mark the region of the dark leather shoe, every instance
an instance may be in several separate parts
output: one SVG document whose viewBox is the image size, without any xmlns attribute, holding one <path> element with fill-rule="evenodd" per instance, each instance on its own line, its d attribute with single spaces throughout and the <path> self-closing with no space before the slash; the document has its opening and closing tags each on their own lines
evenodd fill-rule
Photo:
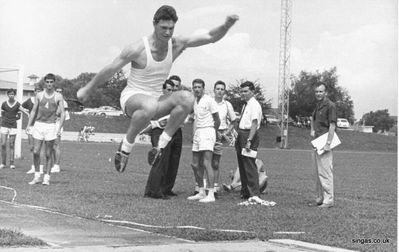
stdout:
<svg viewBox="0 0 399 252">
<path fill-rule="evenodd" d="M 323 204 L 322 202 L 311 202 L 307 204 L 309 205 L 307 206 L 312 207 L 319 206 Z"/>
<path fill-rule="evenodd" d="M 164 192 L 164 195 L 169 196 L 177 196 L 177 194 L 172 191 L 167 191 L 169 192 Z"/>
</svg>

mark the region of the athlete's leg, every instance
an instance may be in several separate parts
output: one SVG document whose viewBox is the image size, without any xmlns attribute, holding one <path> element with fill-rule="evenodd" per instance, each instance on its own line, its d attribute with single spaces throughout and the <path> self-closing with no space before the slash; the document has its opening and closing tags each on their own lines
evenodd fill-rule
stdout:
<svg viewBox="0 0 399 252">
<path fill-rule="evenodd" d="M 14 161 L 15 149 L 15 143 L 16 135 L 9 135 L 9 142 L 10 158 L 10 167 L 11 169 L 15 169 Z"/>
<path fill-rule="evenodd" d="M 45 141 L 45 158 L 46 162 L 45 169 L 46 167 L 45 174 L 49 175 L 51 170 L 52 162 L 52 158 L 54 150 L 54 144 L 55 140 L 51 140 L 49 141 Z"/>
<path fill-rule="evenodd" d="M 194 101 L 194 97 L 189 91 L 180 91 L 174 92 L 169 96 L 164 99 L 161 99 L 158 104 L 158 109 L 156 114 L 156 118 L 159 118 L 168 114 L 170 114 L 170 117 L 162 134 L 159 141 L 159 148 L 164 148 L 170 140 L 171 138 L 184 121 L 188 115 L 188 114 L 192 112 Z"/>
<path fill-rule="evenodd" d="M 7 142 L 8 134 L 1 133 L 1 152 L 2 150 L 1 156 L 2 158 L 1 167 L 4 167 L 6 165 L 7 151 Z"/>
<path fill-rule="evenodd" d="M 157 111 L 158 103 L 157 99 L 147 95 L 143 94 L 137 94 L 132 96 L 126 101 L 125 106 L 125 110 L 127 115 L 131 117 L 130 123 L 127 132 L 126 139 L 129 143 L 133 143 L 136 137 L 141 131 L 143 129 L 148 125 L 151 119 L 155 117 Z"/>
<path fill-rule="evenodd" d="M 57 137 L 54 142 L 53 149 L 54 149 L 52 153 L 52 161 L 53 165 L 51 171 L 51 173 L 55 173 L 60 172 L 60 166 L 59 168 L 60 160 L 60 146 L 61 136 L 57 136 Z"/>
<path fill-rule="evenodd" d="M 157 110 L 158 104 L 158 100 L 148 95 L 142 94 L 135 94 L 128 99 L 125 104 L 125 111 L 127 115 L 131 117 L 130 123 L 125 138 L 123 139 L 119 148 L 115 155 L 114 161 L 115 167 L 117 171 L 122 172 L 125 170 L 128 161 L 128 157 L 131 151 L 136 137 L 149 123 L 151 119 L 155 116 Z"/>
</svg>

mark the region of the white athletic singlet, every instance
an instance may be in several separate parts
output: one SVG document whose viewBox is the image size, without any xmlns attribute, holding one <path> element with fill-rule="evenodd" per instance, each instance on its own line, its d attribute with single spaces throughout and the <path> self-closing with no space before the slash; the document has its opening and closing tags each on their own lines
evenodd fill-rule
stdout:
<svg viewBox="0 0 399 252">
<path fill-rule="evenodd" d="M 131 67 L 130 74 L 127 81 L 127 85 L 121 94 L 121 106 L 123 110 L 125 107 L 125 102 L 133 95 L 139 93 L 150 95 L 157 98 L 162 95 L 162 86 L 169 75 L 172 65 L 173 61 L 172 52 L 172 40 L 170 39 L 168 43 L 168 50 L 167 55 L 163 61 L 155 61 L 152 56 L 151 51 L 147 37 L 143 37 L 143 43 L 144 43 L 147 61 L 146 65 L 144 69 L 138 69 Z"/>
</svg>

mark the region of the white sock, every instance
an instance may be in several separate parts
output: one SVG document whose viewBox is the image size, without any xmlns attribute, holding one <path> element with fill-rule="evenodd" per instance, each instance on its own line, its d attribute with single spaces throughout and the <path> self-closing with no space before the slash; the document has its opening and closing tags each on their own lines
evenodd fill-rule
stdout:
<svg viewBox="0 0 399 252">
<path fill-rule="evenodd" d="M 213 188 L 209 188 L 208 195 L 210 197 L 214 197 L 214 193 L 215 189 Z"/>
<path fill-rule="evenodd" d="M 133 141 L 133 143 L 129 143 L 126 137 L 127 136 L 125 136 L 122 142 L 121 150 L 125 152 L 126 153 L 130 153 L 133 147 L 134 143 Z"/>
<path fill-rule="evenodd" d="M 199 194 L 204 195 L 206 195 L 205 190 L 205 188 L 203 187 L 201 188 L 199 188 Z"/>
<path fill-rule="evenodd" d="M 195 191 L 199 192 L 199 187 L 197 183 L 196 183 L 195 187 Z"/>
<path fill-rule="evenodd" d="M 35 180 L 36 179 L 40 178 L 40 174 L 41 176 L 40 172 L 35 172 L 34 175 Z"/>
<path fill-rule="evenodd" d="M 164 130 L 160 136 L 158 144 L 158 147 L 162 149 L 166 147 L 166 145 L 170 142 L 171 138 Z"/>
</svg>

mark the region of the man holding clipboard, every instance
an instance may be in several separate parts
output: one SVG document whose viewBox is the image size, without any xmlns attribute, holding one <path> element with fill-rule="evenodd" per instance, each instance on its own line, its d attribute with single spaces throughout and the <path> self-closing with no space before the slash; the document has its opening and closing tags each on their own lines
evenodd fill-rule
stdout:
<svg viewBox="0 0 399 252">
<path fill-rule="evenodd" d="M 317 83 L 315 90 L 315 95 L 317 102 L 316 107 L 311 120 L 311 136 L 317 139 L 321 136 L 327 133 L 327 137 L 325 142 L 324 147 L 317 149 L 312 153 L 313 159 L 316 169 L 316 188 L 317 196 L 316 201 L 310 204 L 312 206 L 317 206 L 321 208 L 328 208 L 334 206 L 334 197 L 333 174 L 333 153 L 331 149 L 331 144 L 333 140 L 335 132 L 337 116 L 336 115 L 336 107 L 334 103 L 327 98 L 327 88 L 325 83 Z"/>
<path fill-rule="evenodd" d="M 260 127 L 262 116 L 262 110 L 260 105 L 254 96 L 255 87 L 253 83 L 248 80 L 240 85 L 240 93 L 241 97 L 246 103 L 243 108 L 239 122 L 238 129 L 238 134 L 235 145 L 242 187 L 241 190 L 241 197 L 257 203 L 263 202 L 259 197 L 260 193 L 259 186 L 259 177 L 257 167 L 255 161 L 256 159 L 257 149 L 259 145 L 259 138 L 257 132 Z"/>
</svg>

